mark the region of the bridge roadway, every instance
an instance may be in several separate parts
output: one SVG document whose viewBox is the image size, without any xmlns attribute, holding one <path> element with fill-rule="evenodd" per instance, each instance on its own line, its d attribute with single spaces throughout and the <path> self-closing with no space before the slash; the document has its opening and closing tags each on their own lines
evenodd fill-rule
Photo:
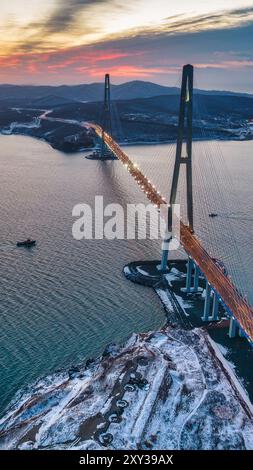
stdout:
<svg viewBox="0 0 253 470">
<path fill-rule="evenodd" d="M 180 225 L 180 242 L 186 252 L 194 261 L 200 269 L 213 289 L 218 293 L 229 312 L 238 322 L 248 337 L 249 341 L 253 343 L 253 309 L 238 291 L 229 278 L 227 278 L 221 269 L 202 246 L 196 237 L 185 224 L 181 220 Z M 161 204 L 165 204 L 167 202 L 147 177 L 143 174 L 136 164 L 132 162 L 125 152 L 119 146 L 110 135 L 104 132 L 104 141 L 109 148 L 125 166 L 140 188 L 151 202 L 159 208 Z M 89 124 L 100 138 L 102 138 L 102 130 L 100 126 L 93 124 Z"/>
</svg>

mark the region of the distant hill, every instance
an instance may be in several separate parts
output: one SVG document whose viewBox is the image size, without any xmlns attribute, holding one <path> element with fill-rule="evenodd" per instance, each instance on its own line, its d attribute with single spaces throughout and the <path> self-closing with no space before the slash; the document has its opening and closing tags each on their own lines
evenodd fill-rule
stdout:
<svg viewBox="0 0 253 470">
<path fill-rule="evenodd" d="M 193 110 L 195 119 L 220 118 L 253 119 L 253 99 L 245 96 L 231 95 L 224 95 L 218 94 L 214 95 L 202 94 L 196 93 Z M 178 106 L 179 108 L 178 95 L 164 95 L 155 97 L 117 100 L 116 112 L 123 120 L 125 115 L 134 115 L 142 119 L 146 116 L 149 120 L 151 115 L 160 121 L 164 118 L 166 123 L 167 116 L 178 116 Z M 74 119 L 93 120 L 98 122 L 101 115 L 101 102 L 86 102 L 77 104 L 70 103 L 56 108 L 50 116 Z"/>
<path fill-rule="evenodd" d="M 56 95 L 48 95 L 44 97 L 35 98 L 32 102 L 32 106 L 36 108 L 42 108 L 42 109 L 50 107 L 55 108 L 59 106 L 62 106 L 75 103 L 74 101 L 69 98 Z"/>
<path fill-rule="evenodd" d="M 23 94 L 22 99 L 17 96 L 11 100 L 1 101 L 0 106 L 0 132 L 22 134 L 44 139 L 49 142 L 52 147 L 65 151 L 74 151 L 93 146 L 93 134 L 79 123 L 86 121 L 92 121 L 101 124 L 101 113 L 102 105 L 101 101 L 78 101 L 73 98 L 56 95 L 56 89 L 50 89 L 46 92 L 55 92 L 44 96 L 37 97 L 33 90 L 32 97 L 25 99 Z M 118 142 L 159 142 L 176 141 L 178 129 L 179 96 L 173 88 L 171 94 L 129 99 L 131 95 L 131 86 L 124 84 L 124 96 L 129 97 L 124 99 L 115 98 L 121 89 L 117 87 L 111 104 L 112 120 L 112 134 Z M 253 119 L 253 100 L 251 96 L 216 93 L 203 93 L 195 91 L 193 113 L 193 133 L 194 139 L 226 139 L 246 140 L 253 139 L 253 133 L 250 123 Z M 48 119 L 36 119 L 41 113 L 41 109 L 52 109 Z M 153 87 L 147 87 L 146 92 L 150 93 Z"/>
<path fill-rule="evenodd" d="M 152 97 L 120 100 L 112 100 L 112 127 L 114 137 L 119 141 L 126 139 L 132 142 L 141 142 L 175 140 L 177 136 L 179 97 L 175 94 Z M 194 138 L 212 138 L 225 139 L 233 137 L 237 138 L 252 139 L 253 135 L 247 124 L 247 120 L 253 120 L 253 99 L 250 97 L 233 95 L 209 94 L 196 93 L 194 98 L 193 117 L 193 132 Z M 101 124 L 101 102 L 72 103 L 55 108 L 49 117 L 82 121 L 92 121 Z"/>
<path fill-rule="evenodd" d="M 53 86 L 7 85 L 9 84 L 0 85 L 0 101 L 7 103 L 14 106 L 28 106 L 43 107 L 64 105 L 68 102 L 91 102 L 103 100 L 103 83 L 92 83 L 89 84 Z M 143 98 L 149 98 L 166 95 L 178 95 L 180 90 L 176 87 L 168 87 L 145 81 L 136 80 L 117 85 L 111 85 L 111 97 L 115 100 L 129 100 Z M 253 94 L 239 93 L 228 91 L 217 91 L 197 90 L 196 88 L 195 93 L 205 95 L 215 95 L 244 97 L 253 98 Z"/>
</svg>

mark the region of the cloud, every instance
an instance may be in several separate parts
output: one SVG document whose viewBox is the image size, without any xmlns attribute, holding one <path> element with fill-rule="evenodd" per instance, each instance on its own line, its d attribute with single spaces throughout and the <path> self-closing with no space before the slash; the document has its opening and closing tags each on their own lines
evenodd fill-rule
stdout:
<svg viewBox="0 0 253 470">
<path fill-rule="evenodd" d="M 28 53 L 36 51 L 39 52 L 56 50 L 63 46 L 67 41 L 72 41 L 75 36 L 85 35 L 94 33 L 94 26 L 92 10 L 97 5 L 107 5 L 115 0 L 58 0 L 52 11 L 39 20 L 30 22 L 22 27 L 21 30 L 25 39 L 20 39 L 15 45 L 15 49 L 21 52 Z M 82 23 L 80 26 L 80 19 L 85 12 L 86 14 Z M 96 30 L 99 31 L 98 20 L 97 22 Z M 59 42 L 57 39 L 57 35 L 62 38 Z"/>
<path fill-rule="evenodd" d="M 221 11 L 211 14 L 189 16 L 189 14 L 179 14 L 168 17 L 148 25 L 144 22 L 137 27 L 123 27 L 124 21 L 117 32 L 113 26 L 113 34 L 108 27 L 113 20 L 119 17 L 114 15 L 117 11 L 120 19 L 124 16 L 128 19 L 128 10 L 134 10 L 135 0 L 129 0 L 123 4 L 122 0 L 55 0 L 56 4 L 53 9 L 38 21 L 31 22 L 22 27 L 20 31 L 19 39 L 10 43 L 11 52 L 33 53 L 56 51 L 66 47 L 73 47 L 77 44 L 82 45 L 114 42 L 134 38 L 144 38 L 181 35 L 195 33 L 203 31 L 233 28 L 253 22 L 253 7 L 234 9 L 230 11 Z M 132 23 L 126 20 L 126 25 Z"/>
<path fill-rule="evenodd" d="M 58 4 L 56 8 L 52 13 L 47 19 L 45 23 L 43 24 L 43 28 L 48 34 L 62 32 L 66 31 L 70 28 L 81 13 L 97 4 L 105 4 L 109 2 L 106 0 L 58 0 Z"/>
<path fill-rule="evenodd" d="M 29 36 L 30 43 L 26 41 L 19 52 L 0 59 L 2 76 L 1 81 L 16 82 L 58 83 L 72 83 L 89 82 L 95 79 L 102 79 L 105 72 L 111 72 L 114 83 L 130 79 L 140 78 L 174 86 L 179 85 L 181 68 L 184 63 L 192 63 L 197 67 L 196 74 L 200 81 L 196 86 L 203 88 L 217 88 L 253 91 L 250 71 L 253 65 L 253 46 L 250 39 L 253 35 L 253 8 L 249 8 L 187 18 L 183 15 L 166 18 L 158 28 L 157 25 L 126 30 L 118 34 L 108 36 L 90 44 L 52 48 L 50 38 L 53 34 L 44 34 L 48 30 L 58 32 L 56 25 L 68 28 L 72 20 L 75 25 L 76 19 L 84 10 L 94 6 L 94 2 L 60 2 L 65 7 L 61 19 L 56 14 L 58 5 L 43 24 L 43 50 L 38 53 L 33 50 L 32 42 L 40 41 L 40 34 Z M 79 9 L 77 17 L 73 10 L 75 3 Z M 68 10 L 68 21 L 63 20 Z M 116 0 L 110 0 L 115 4 Z"/>
<path fill-rule="evenodd" d="M 103 68 L 108 64 L 116 61 L 118 64 L 121 59 L 132 57 L 130 53 L 112 50 L 102 51 L 83 50 L 80 48 L 71 52 L 66 50 L 66 56 L 63 50 L 60 58 L 58 54 L 51 55 L 47 66 L 48 70 L 64 69 L 70 66 L 76 71 L 85 70 L 93 67 L 100 63 L 100 66 Z M 140 55 L 140 53 L 136 52 L 136 55 Z M 83 65 L 84 62 L 87 65 Z"/>
<path fill-rule="evenodd" d="M 122 65 L 115 65 L 109 67 L 110 74 L 114 77 L 125 79 L 150 78 L 151 76 L 163 74 L 174 73 L 178 73 L 179 69 L 172 69 L 168 70 L 167 68 L 163 67 L 146 66 Z M 103 79 L 105 72 L 104 68 L 77 67 L 75 71 L 82 74 L 88 72 L 91 78 L 98 78 Z"/>
<path fill-rule="evenodd" d="M 226 11 L 228 10 L 221 11 L 213 14 L 198 15 L 190 17 L 183 14 L 165 18 L 160 24 L 146 27 L 145 26 L 127 31 L 120 37 L 135 37 L 155 35 L 155 36 L 183 34 L 196 33 L 202 31 L 224 29 L 237 27 L 246 24 L 250 24 L 253 20 L 253 7 Z"/>
<path fill-rule="evenodd" d="M 249 67 L 253 67 L 253 60 L 223 60 L 225 61 L 217 62 L 208 62 L 197 63 L 193 64 L 199 69 L 225 69 L 230 70 L 237 69 L 241 70 L 242 68 Z"/>
</svg>

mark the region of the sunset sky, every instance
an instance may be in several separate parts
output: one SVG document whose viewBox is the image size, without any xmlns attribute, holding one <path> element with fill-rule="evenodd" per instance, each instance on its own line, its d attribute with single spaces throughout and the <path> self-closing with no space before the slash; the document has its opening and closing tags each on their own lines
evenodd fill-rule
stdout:
<svg viewBox="0 0 253 470">
<path fill-rule="evenodd" d="M 137 79 L 148 80 L 167 85 L 177 85 L 181 66 L 189 62 L 196 66 L 197 86 L 203 88 L 239 90 L 253 92 L 253 0 L 124 0 L 1 0 L 0 5 L 1 10 L 0 25 L 1 38 L 0 53 L 0 83 L 59 84 L 71 84 L 100 81 L 105 72 L 110 72 L 114 83 Z"/>
</svg>

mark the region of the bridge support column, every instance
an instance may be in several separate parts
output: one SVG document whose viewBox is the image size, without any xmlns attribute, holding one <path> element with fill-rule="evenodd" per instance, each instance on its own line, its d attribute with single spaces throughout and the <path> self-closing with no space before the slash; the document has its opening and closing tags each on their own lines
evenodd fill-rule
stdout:
<svg viewBox="0 0 253 470">
<path fill-rule="evenodd" d="M 162 245 L 162 254 L 161 263 L 159 267 L 158 268 L 160 271 L 165 272 L 167 269 L 167 263 L 168 259 L 169 247 L 170 238 L 166 239 L 164 239 Z"/>
<path fill-rule="evenodd" d="M 199 267 L 195 264 L 194 281 L 193 290 L 194 292 L 198 292 L 199 290 Z"/>
<path fill-rule="evenodd" d="M 192 275 L 194 264 L 194 263 L 191 257 L 188 257 L 187 267 L 186 282 L 186 287 L 181 289 L 182 291 L 183 292 L 190 293 L 192 290 L 191 286 L 192 282 Z"/>
<path fill-rule="evenodd" d="M 229 333 L 229 337 L 231 338 L 235 338 L 237 334 L 238 326 L 236 320 L 232 317 L 230 318 Z"/>
<path fill-rule="evenodd" d="M 205 322 L 209 321 L 210 313 L 211 294 L 211 285 L 206 280 L 206 286 L 205 299 L 204 310 L 202 318 L 203 321 Z"/>
<path fill-rule="evenodd" d="M 106 158 L 106 154 L 108 153 L 108 148 L 105 143 L 104 136 L 105 132 L 108 132 L 111 136 L 112 134 L 111 109 L 110 94 L 110 75 L 106 73 L 105 77 L 104 96 L 104 101 L 102 119 L 102 126 L 101 124 L 102 129 L 101 144 L 100 153 L 100 157 L 102 160 Z"/>
<path fill-rule="evenodd" d="M 191 293 L 197 293 L 202 291 L 202 288 L 199 287 L 199 278 L 200 272 L 199 268 L 194 262 L 191 257 L 188 257 L 187 269 L 186 280 L 186 287 L 182 288 L 181 289 L 182 292 Z M 192 287 L 192 280 L 193 270 L 194 268 L 193 285 Z"/>
<path fill-rule="evenodd" d="M 194 265 L 192 258 L 188 257 L 187 269 L 186 284 L 186 291 L 187 293 L 191 291 L 192 273 Z"/>
<path fill-rule="evenodd" d="M 186 165 L 186 178 L 187 200 L 187 215 L 189 228 L 193 233 L 193 199 L 192 176 L 192 128 L 193 106 L 193 65 L 188 64 L 183 67 L 180 102 L 177 143 L 176 150 L 176 156 L 169 202 L 171 208 L 176 202 L 176 198 L 181 165 Z M 184 140 L 186 140 L 185 144 L 186 156 L 184 150 Z"/>
<path fill-rule="evenodd" d="M 239 335 L 241 338 L 245 338 L 246 336 L 246 335 L 243 329 L 241 328 L 239 328 Z"/>
<path fill-rule="evenodd" d="M 212 311 L 212 315 L 209 320 L 212 321 L 218 321 L 219 318 L 218 317 L 219 299 L 219 298 L 216 292 L 213 291 L 213 302 Z"/>
</svg>

